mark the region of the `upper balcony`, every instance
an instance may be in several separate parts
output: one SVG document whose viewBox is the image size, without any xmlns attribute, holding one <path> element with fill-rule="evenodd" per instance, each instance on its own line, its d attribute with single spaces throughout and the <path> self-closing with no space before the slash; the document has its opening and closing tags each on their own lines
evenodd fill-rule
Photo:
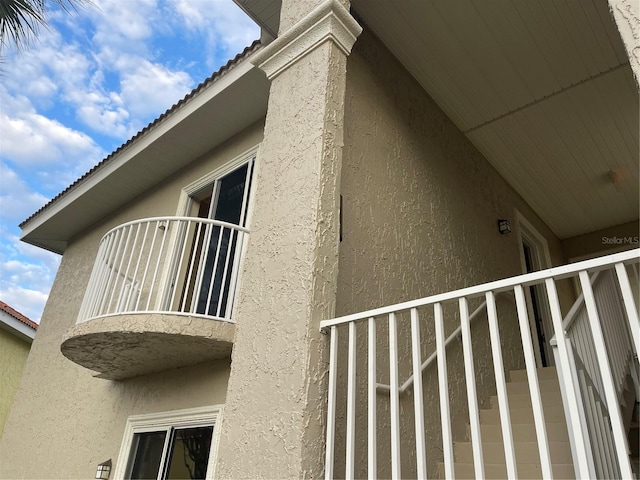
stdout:
<svg viewBox="0 0 640 480">
<path fill-rule="evenodd" d="M 237 225 L 203 218 L 174 216 L 150 218 L 129 222 L 112 229 L 102 239 L 76 324 L 63 339 L 61 350 L 67 358 L 98 373 L 101 378 L 120 379 L 230 356 L 236 328 L 231 316 L 244 242 L 249 230 Z"/>
</svg>

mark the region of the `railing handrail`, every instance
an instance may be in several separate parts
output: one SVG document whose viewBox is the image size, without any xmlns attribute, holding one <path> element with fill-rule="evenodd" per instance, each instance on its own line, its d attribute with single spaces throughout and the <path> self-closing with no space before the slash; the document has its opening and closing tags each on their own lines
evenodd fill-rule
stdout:
<svg viewBox="0 0 640 480">
<path fill-rule="evenodd" d="M 222 221 L 200 217 L 184 216 L 158 216 L 156 217 L 150 217 L 129 221 L 114 227 L 104 234 L 101 240 L 103 240 L 111 234 L 118 230 L 132 225 L 155 222 L 170 221 L 195 221 L 200 223 L 216 225 L 244 232 L 245 233 L 249 233 L 249 229 L 236 224 Z"/>
<path fill-rule="evenodd" d="M 459 325 L 447 338 L 444 342 L 444 348 L 447 348 L 452 341 L 461 334 L 461 328 Z M 469 322 L 472 322 L 480 313 L 480 312 L 486 308 L 486 299 L 469 315 Z M 425 371 L 428 367 L 437 357 L 437 351 L 431 354 L 421 365 L 421 373 Z M 403 393 L 414 383 L 414 376 L 412 373 L 405 382 L 400 387 L 398 392 Z M 377 383 L 376 386 L 379 391 L 390 391 L 391 386 L 387 384 Z"/>
<path fill-rule="evenodd" d="M 533 285 L 550 278 L 557 280 L 572 276 L 581 271 L 588 270 L 592 272 L 605 269 L 616 263 L 628 263 L 640 257 L 640 248 L 592 259 L 525 274 L 452 291 L 396 304 L 325 320 L 320 321 L 320 330 L 326 332 L 329 327 L 355 321 L 361 321 L 372 317 L 376 317 L 437 303 L 441 303 L 454 300 L 463 297 L 476 297 L 491 291 L 498 293 L 509 290 L 517 285 L 526 286 Z"/>
</svg>

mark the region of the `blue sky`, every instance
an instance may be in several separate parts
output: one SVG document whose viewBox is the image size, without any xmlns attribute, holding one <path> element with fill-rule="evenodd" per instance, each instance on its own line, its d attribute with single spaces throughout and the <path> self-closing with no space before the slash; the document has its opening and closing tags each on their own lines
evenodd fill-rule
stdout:
<svg viewBox="0 0 640 480">
<path fill-rule="evenodd" d="M 93 0 L 94 5 L 70 14 L 57 10 L 49 11 L 50 28 L 41 30 L 38 38 L 25 52 L 2 51 L 4 58 L 0 66 L 0 299 L 35 321 L 39 320 L 60 261 L 60 256 L 20 242 L 18 225 L 58 193 L 182 97 L 259 36 L 259 28 L 230 0 Z"/>
</svg>

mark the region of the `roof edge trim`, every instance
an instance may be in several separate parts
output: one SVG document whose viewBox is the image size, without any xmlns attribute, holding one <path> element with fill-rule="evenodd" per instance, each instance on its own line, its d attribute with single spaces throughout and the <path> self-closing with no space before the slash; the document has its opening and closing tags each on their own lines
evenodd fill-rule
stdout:
<svg viewBox="0 0 640 480">
<path fill-rule="evenodd" d="M 180 122 L 184 118 L 234 83 L 249 71 L 255 68 L 247 59 L 262 47 L 261 41 L 256 40 L 212 75 L 201 83 L 189 93 L 106 157 L 73 183 L 25 220 L 18 225 L 22 229 L 21 240 L 40 225 L 44 223 L 55 214 L 76 200 L 84 193 L 104 179 L 112 172 L 133 158 L 141 151 Z"/>
</svg>

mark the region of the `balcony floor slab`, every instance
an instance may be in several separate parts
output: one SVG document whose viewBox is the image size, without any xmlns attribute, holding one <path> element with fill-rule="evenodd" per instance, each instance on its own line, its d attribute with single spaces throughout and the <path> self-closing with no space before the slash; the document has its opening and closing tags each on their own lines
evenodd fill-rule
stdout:
<svg viewBox="0 0 640 480">
<path fill-rule="evenodd" d="M 231 355 L 235 332 L 235 324 L 218 320 L 192 316 L 152 313 L 116 315 L 97 318 L 76 325 L 64 336 L 61 348 L 62 353 L 73 362 L 96 372 L 97 377 L 112 380 L 119 380 L 228 357 Z"/>
</svg>

